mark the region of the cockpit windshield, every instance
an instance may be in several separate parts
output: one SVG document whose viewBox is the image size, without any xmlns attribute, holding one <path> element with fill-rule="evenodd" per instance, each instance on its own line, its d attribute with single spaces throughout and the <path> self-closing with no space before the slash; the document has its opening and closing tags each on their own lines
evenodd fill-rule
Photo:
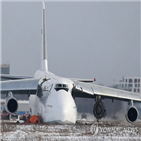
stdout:
<svg viewBox="0 0 141 141">
<path fill-rule="evenodd" d="M 68 91 L 69 89 L 67 84 L 56 84 L 54 89 L 57 91 L 62 90 Z"/>
</svg>

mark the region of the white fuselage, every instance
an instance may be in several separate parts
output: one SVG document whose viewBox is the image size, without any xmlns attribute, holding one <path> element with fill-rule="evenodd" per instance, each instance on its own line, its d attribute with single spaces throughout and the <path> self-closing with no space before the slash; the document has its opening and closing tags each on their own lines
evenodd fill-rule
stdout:
<svg viewBox="0 0 141 141">
<path fill-rule="evenodd" d="M 48 73 L 44 74 L 43 72 L 38 71 L 35 75 L 36 78 L 38 78 L 42 77 L 39 82 L 38 84 L 41 86 L 42 90 L 42 92 L 38 91 L 40 92 L 35 95 L 33 95 L 31 94 L 29 98 L 29 102 L 31 113 L 32 115 L 36 115 L 39 116 L 42 121 L 46 123 L 46 122 L 65 123 L 71 123 L 75 124 L 77 115 L 77 110 L 76 105 L 73 98 L 71 94 L 72 93 L 73 83 L 71 80 L 62 78 Z M 46 79 L 43 83 L 43 78 L 44 80 L 46 77 Z"/>
</svg>

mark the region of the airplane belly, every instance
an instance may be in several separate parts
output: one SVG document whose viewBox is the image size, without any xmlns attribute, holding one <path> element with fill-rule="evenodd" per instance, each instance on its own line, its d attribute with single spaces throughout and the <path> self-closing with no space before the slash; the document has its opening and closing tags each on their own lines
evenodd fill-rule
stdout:
<svg viewBox="0 0 141 141">
<path fill-rule="evenodd" d="M 77 115 L 77 110 L 76 105 L 70 93 L 63 90 L 60 90 L 60 91 L 52 93 L 48 98 L 45 104 L 45 107 L 43 117 L 43 122 L 50 122 L 67 123 L 71 123 L 75 124 Z"/>
</svg>

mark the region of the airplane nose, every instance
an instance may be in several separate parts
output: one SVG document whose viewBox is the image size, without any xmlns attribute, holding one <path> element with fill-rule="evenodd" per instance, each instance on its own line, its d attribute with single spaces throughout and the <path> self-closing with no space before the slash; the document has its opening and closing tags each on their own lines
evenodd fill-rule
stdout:
<svg viewBox="0 0 141 141">
<path fill-rule="evenodd" d="M 45 115 L 45 122 L 58 122 L 75 123 L 76 121 L 77 110 L 76 107 L 75 103 L 70 93 L 63 90 L 60 90 L 60 91 L 53 93 L 49 96 L 46 103 L 45 113 L 44 117 Z"/>
</svg>

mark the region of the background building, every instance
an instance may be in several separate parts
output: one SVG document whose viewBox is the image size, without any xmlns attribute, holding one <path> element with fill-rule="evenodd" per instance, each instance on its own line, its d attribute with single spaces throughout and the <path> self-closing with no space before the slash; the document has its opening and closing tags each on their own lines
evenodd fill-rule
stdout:
<svg viewBox="0 0 141 141">
<path fill-rule="evenodd" d="M 9 74 L 10 72 L 10 65 L 8 64 L 2 64 L 1 67 L 1 74 Z"/>
<path fill-rule="evenodd" d="M 3 74 L 10 74 L 10 64 L 1 64 L 1 72 L 0 73 Z M 4 78 L 0 78 L 1 82 L 2 81 L 6 80 Z"/>
<path fill-rule="evenodd" d="M 120 79 L 120 81 L 115 83 L 115 87 L 119 89 L 128 90 L 128 91 L 140 93 L 141 91 L 141 86 L 140 81 L 141 83 L 141 77 L 123 77 L 121 81 Z"/>
</svg>

